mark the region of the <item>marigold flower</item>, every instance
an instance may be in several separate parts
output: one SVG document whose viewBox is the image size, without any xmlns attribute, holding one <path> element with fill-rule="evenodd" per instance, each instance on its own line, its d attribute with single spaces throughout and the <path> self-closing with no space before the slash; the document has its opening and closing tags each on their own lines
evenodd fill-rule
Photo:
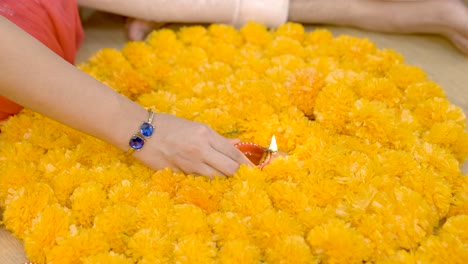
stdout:
<svg viewBox="0 0 468 264">
<path fill-rule="evenodd" d="M 235 264 L 239 263 L 252 264 L 261 263 L 261 253 L 259 249 L 255 245 L 250 242 L 246 240 L 232 240 L 225 243 L 221 248 L 217 256 L 220 263 L 225 264 Z"/>
</svg>

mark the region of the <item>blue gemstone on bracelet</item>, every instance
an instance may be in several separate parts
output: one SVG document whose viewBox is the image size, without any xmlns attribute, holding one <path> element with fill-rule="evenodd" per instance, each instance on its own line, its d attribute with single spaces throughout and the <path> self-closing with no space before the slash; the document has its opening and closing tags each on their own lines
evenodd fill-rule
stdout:
<svg viewBox="0 0 468 264">
<path fill-rule="evenodd" d="M 140 133 L 145 137 L 149 137 L 153 134 L 154 130 L 154 127 L 151 123 L 147 122 L 143 122 L 140 127 Z"/>
<path fill-rule="evenodd" d="M 129 143 L 130 147 L 136 150 L 140 150 L 144 145 L 145 144 L 145 140 L 141 137 L 137 135 L 135 135 L 130 139 Z"/>
</svg>

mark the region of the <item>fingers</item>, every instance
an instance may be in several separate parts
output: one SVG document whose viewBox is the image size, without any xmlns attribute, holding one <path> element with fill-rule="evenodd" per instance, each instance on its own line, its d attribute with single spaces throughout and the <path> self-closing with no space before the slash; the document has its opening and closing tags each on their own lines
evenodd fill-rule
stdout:
<svg viewBox="0 0 468 264">
<path fill-rule="evenodd" d="M 248 158 L 239 151 L 234 145 L 241 142 L 237 139 L 227 139 L 221 136 L 217 135 L 216 134 L 217 137 L 211 143 L 212 148 L 216 150 L 240 165 L 240 164 L 253 165 Z"/>
</svg>

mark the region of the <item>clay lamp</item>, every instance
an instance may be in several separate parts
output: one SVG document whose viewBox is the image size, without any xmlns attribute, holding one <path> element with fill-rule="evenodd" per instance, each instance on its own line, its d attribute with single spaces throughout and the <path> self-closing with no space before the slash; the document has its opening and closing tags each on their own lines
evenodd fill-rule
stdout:
<svg viewBox="0 0 468 264">
<path fill-rule="evenodd" d="M 242 142 L 235 145 L 252 163 L 260 168 L 264 167 L 270 163 L 273 157 L 278 151 L 276 140 L 274 135 L 271 141 L 270 147 L 266 148 L 257 144 L 248 142 Z"/>
</svg>

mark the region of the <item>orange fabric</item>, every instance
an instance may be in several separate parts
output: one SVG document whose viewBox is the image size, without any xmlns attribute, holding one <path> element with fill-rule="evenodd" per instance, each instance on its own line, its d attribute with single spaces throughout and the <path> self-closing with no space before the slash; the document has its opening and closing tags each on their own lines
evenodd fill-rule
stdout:
<svg viewBox="0 0 468 264">
<path fill-rule="evenodd" d="M 0 3 L 0 14 L 11 21 L 37 39 L 57 54 L 69 62 L 73 64 L 75 59 L 76 53 L 84 37 L 83 30 L 80 19 L 76 0 L 2 0 Z M 0 96 L 0 120 L 4 119 L 11 115 L 19 112 L 23 107 Z"/>
</svg>

